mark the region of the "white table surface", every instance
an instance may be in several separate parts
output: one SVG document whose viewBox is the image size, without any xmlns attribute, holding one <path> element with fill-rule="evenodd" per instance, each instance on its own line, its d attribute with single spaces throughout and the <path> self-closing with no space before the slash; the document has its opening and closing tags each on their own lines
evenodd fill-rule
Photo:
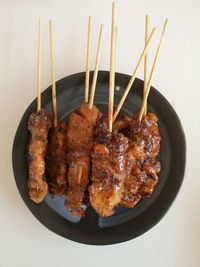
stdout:
<svg viewBox="0 0 200 267">
<path fill-rule="evenodd" d="M 200 99 L 200 77 L 199 72 L 200 52 L 200 2 L 196 0 L 171 0 L 165 1 L 153 0 L 149 1 L 141 0 L 117 0 L 118 43 L 117 48 L 117 71 L 131 74 L 143 45 L 144 25 L 144 14 L 150 14 L 150 26 L 157 25 L 160 33 L 165 17 L 169 18 L 170 22 L 164 45 L 162 49 L 153 84 L 172 103 L 182 122 L 187 140 L 187 162 L 185 178 L 178 196 L 166 216 L 151 230 L 134 240 L 117 245 L 97 247 L 79 244 L 63 238 L 49 231 L 30 213 L 20 196 L 16 187 L 12 171 L 11 152 L 14 135 L 19 122 L 26 108 L 35 97 L 36 93 L 37 31 L 37 18 L 42 15 L 43 23 L 43 65 L 42 88 L 46 89 L 50 85 L 48 19 L 52 18 L 54 23 L 56 79 L 84 70 L 85 62 L 87 19 L 88 15 L 93 15 L 92 56 L 94 67 L 94 58 L 98 29 L 101 22 L 105 23 L 105 32 L 100 69 L 109 69 L 109 51 L 111 8 L 111 1 L 107 0 L 73 0 L 41 1 L 21 0 L 15 1 L 7 0 L 0 0 L 0 107 L 1 112 L 0 143 L 1 158 L 0 163 L 0 267 L 47 266 L 97 266 L 128 266 L 179 267 L 200 267 L 200 181 L 199 144 L 200 128 L 199 117 L 200 109 L 198 104 Z M 142 71 L 137 75 L 142 78 Z"/>
</svg>

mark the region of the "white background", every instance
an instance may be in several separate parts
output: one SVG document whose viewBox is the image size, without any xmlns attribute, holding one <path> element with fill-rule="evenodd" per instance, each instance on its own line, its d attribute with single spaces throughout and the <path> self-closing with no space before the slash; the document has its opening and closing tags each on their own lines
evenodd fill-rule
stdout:
<svg viewBox="0 0 200 267">
<path fill-rule="evenodd" d="M 199 119 L 200 81 L 199 69 L 200 55 L 200 2 L 196 0 L 170 0 L 166 1 L 154 0 L 117 0 L 118 43 L 117 48 L 117 71 L 131 74 L 143 45 L 144 31 L 144 14 L 150 14 L 150 26 L 156 25 L 158 29 L 157 36 L 161 29 L 165 18 L 169 18 L 170 22 L 164 45 L 162 49 L 153 83 L 171 103 L 179 115 L 186 133 L 187 143 L 187 163 L 185 179 L 177 198 L 169 211 L 159 224 L 142 236 L 134 240 L 113 246 L 98 247 L 84 245 L 69 241 L 49 231 L 38 221 L 32 215 L 23 202 L 17 190 L 12 172 L 11 153 L 13 139 L 16 129 L 24 111 L 36 95 L 37 30 L 37 20 L 40 15 L 43 21 L 43 65 L 42 86 L 43 90 L 50 85 L 48 19 L 52 18 L 54 23 L 56 80 L 73 73 L 83 71 L 85 64 L 87 21 L 88 15 L 93 15 L 92 45 L 93 65 L 98 31 L 100 22 L 105 24 L 105 30 L 100 69 L 109 69 L 109 52 L 111 9 L 111 1 L 107 0 L 60 0 L 36 1 L 26 0 L 22 1 L 0 0 L 0 112 L 0 151 L 1 155 L 0 166 L 1 173 L 0 178 L 0 267 L 47 266 L 98 266 L 128 266 L 179 267 L 200 267 L 200 170 L 199 155 L 200 147 L 199 143 L 200 129 Z M 138 76 L 142 78 L 142 70 Z"/>
</svg>

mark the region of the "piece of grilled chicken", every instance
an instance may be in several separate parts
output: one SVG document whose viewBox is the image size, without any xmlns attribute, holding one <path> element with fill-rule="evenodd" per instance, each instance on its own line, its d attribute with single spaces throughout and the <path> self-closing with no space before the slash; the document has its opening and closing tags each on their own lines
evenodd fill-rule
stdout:
<svg viewBox="0 0 200 267">
<path fill-rule="evenodd" d="M 44 199 L 48 192 L 48 187 L 47 183 L 44 178 L 45 166 L 45 156 L 47 151 L 48 139 L 48 132 L 51 125 L 51 115 L 46 110 L 42 109 L 38 112 L 32 113 L 29 118 L 28 124 L 28 128 L 31 133 L 31 139 L 28 152 L 30 157 L 29 168 L 29 173 L 28 186 L 30 198 L 36 203 L 41 203 Z"/>
<path fill-rule="evenodd" d="M 98 109 L 94 106 L 90 110 L 88 104 L 82 104 L 78 109 L 70 114 L 68 127 L 67 130 L 67 159 L 69 167 L 68 174 L 68 187 L 65 202 L 65 206 L 73 215 L 83 217 L 85 212 L 84 213 L 83 203 L 84 195 L 89 181 L 91 160 L 91 152 L 93 148 L 93 132 L 98 120 L 100 113 Z"/>
<path fill-rule="evenodd" d="M 138 113 L 131 119 L 127 119 L 116 122 L 114 126 L 114 131 L 119 132 L 123 132 L 125 136 L 129 137 L 129 146 L 126 153 L 127 163 L 127 175 L 124 181 L 124 189 L 122 197 L 121 204 L 129 208 L 133 207 L 142 199 L 149 196 L 153 193 L 154 188 L 158 181 L 158 177 L 157 175 L 160 171 L 160 162 L 156 160 L 160 149 L 160 140 L 161 140 L 157 122 L 158 120 L 155 114 L 149 113 L 141 119 L 141 123 L 138 119 Z"/>
<path fill-rule="evenodd" d="M 48 150 L 46 158 L 46 169 L 47 179 L 49 186 L 49 190 L 52 195 L 65 195 L 67 186 L 67 178 L 68 168 L 66 162 L 66 132 L 67 126 L 65 122 L 61 121 L 60 121 L 58 125 L 59 126 L 54 127 L 54 126 L 50 129 L 49 133 L 49 137 Z"/>
<path fill-rule="evenodd" d="M 91 205 L 100 216 L 105 217 L 110 216 L 114 213 L 114 208 L 120 203 L 122 195 L 123 189 L 123 185 L 126 174 L 126 160 L 125 153 L 128 146 L 128 138 L 124 137 L 123 134 L 117 133 L 110 133 L 108 128 L 106 119 L 102 117 L 99 121 L 94 134 L 95 136 L 95 142 L 93 150 L 92 159 L 92 172 L 91 179 L 92 183 L 89 187 L 90 201 Z"/>
</svg>

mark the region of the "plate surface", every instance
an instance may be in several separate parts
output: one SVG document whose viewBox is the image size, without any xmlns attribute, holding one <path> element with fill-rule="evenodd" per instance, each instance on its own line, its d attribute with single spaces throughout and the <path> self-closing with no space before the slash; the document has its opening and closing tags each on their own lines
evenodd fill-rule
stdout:
<svg viewBox="0 0 200 267">
<path fill-rule="evenodd" d="M 30 114 L 36 110 L 36 98 L 30 105 L 25 112 L 18 127 L 13 144 L 12 158 L 14 175 L 18 189 L 26 205 L 38 220 L 50 230 L 68 239 L 82 243 L 94 245 L 104 245 L 113 244 L 126 241 L 134 238 L 146 232 L 161 220 L 174 200 L 183 180 L 185 168 L 186 150 L 185 136 L 179 119 L 173 108 L 163 96 L 155 89 L 151 88 L 150 94 L 148 100 L 148 110 L 153 112 L 159 117 L 159 126 L 161 137 L 161 149 L 159 155 L 159 159 L 161 162 L 161 171 L 159 175 L 159 182 L 154 191 L 152 196 L 142 201 L 134 209 L 129 209 L 119 206 L 113 216 L 106 218 L 102 218 L 97 215 L 92 208 L 87 208 L 85 217 L 81 219 L 71 216 L 69 212 L 64 208 L 64 197 L 57 197 L 47 196 L 42 204 L 38 205 L 34 203 L 29 199 L 27 183 L 28 176 L 27 153 L 27 149 L 29 134 L 27 128 L 27 124 Z M 67 77 L 57 82 L 57 105 L 58 119 L 62 119 L 67 121 L 69 114 L 79 106 L 83 100 L 85 73 L 79 73 Z M 103 112 L 107 112 L 109 71 L 99 71 L 95 99 L 95 104 Z M 128 116 L 138 111 L 141 103 L 143 87 L 143 81 L 136 79 L 125 103 L 122 109 Z M 116 73 L 115 105 L 119 102 L 124 90 L 128 83 L 130 76 L 118 73 Z M 42 93 L 42 107 L 52 112 L 51 86 Z M 93 71 L 90 76 L 92 81 Z"/>
</svg>

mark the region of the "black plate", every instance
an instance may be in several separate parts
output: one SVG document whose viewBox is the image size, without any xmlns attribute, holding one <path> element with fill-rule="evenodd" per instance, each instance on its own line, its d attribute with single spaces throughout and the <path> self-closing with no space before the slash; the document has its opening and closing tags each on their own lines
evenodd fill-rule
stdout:
<svg viewBox="0 0 200 267">
<path fill-rule="evenodd" d="M 159 156 L 162 166 L 159 176 L 159 182 L 151 198 L 146 199 L 142 201 L 133 209 L 127 209 L 119 206 L 113 216 L 106 218 L 102 218 L 97 215 L 92 208 L 88 208 L 85 217 L 81 219 L 72 216 L 65 210 L 63 197 L 52 197 L 48 195 L 43 203 L 38 205 L 29 200 L 27 184 L 28 173 L 27 158 L 27 146 L 29 134 L 27 128 L 27 124 L 30 114 L 36 110 L 36 98 L 29 106 L 23 116 L 17 130 L 14 141 L 12 155 L 14 175 L 18 189 L 23 199 L 27 206 L 37 219 L 49 229 L 58 234 L 68 239 L 82 243 L 96 245 L 104 245 L 118 243 L 132 239 L 144 233 L 160 221 L 174 200 L 181 185 L 184 176 L 186 152 L 185 136 L 179 119 L 171 105 L 168 102 L 156 89 L 152 88 L 148 100 L 148 110 L 156 113 L 159 119 L 159 126 L 161 137 L 161 148 Z M 69 114 L 80 105 L 83 100 L 85 73 L 78 73 L 65 78 L 57 82 L 57 96 L 58 118 L 67 120 Z M 97 86 L 95 97 L 95 103 L 103 112 L 107 112 L 109 72 L 105 71 L 99 71 Z M 136 79 L 133 86 L 123 107 L 123 112 L 129 115 L 139 110 L 142 95 L 143 81 Z M 115 104 L 117 104 L 131 76 L 116 73 L 116 81 Z M 51 112 L 52 99 L 51 98 L 51 86 L 42 93 L 42 106 Z"/>
</svg>

